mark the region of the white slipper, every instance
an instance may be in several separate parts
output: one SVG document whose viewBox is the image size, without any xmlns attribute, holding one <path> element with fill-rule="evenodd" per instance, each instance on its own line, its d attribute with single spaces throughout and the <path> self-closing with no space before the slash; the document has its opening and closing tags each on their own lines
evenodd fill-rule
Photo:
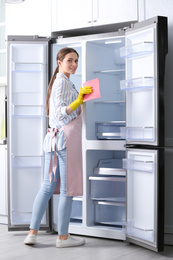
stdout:
<svg viewBox="0 0 173 260">
<path fill-rule="evenodd" d="M 68 237 L 66 240 L 57 239 L 56 242 L 56 247 L 58 248 L 73 247 L 82 245 L 86 242 L 85 241 L 84 239 L 80 239 L 72 238 L 69 234 Z"/>
</svg>

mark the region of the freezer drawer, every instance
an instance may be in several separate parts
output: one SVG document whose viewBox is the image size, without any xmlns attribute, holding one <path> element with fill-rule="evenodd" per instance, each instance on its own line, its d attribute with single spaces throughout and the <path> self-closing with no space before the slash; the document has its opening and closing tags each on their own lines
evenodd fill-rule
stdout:
<svg viewBox="0 0 173 260">
<path fill-rule="evenodd" d="M 125 226 L 126 214 L 126 204 L 124 203 L 116 203 L 97 201 L 99 202 L 95 202 L 95 222 L 96 224 L 100 224 L 114 226 Z"/>
<path fill-rule="evenodd" d="M 118 122 L 96 122 L 96 135 L 98 139 L 125 139 L 125 122 L 121 122 L 116 121 Z"/>
<path fill-rule="evenodd" d="M 70 218 L 70 222 L 73 222 L 82 223 L 82 196 L 81 198 L 79 197 L 75 197 L 73 198 L 72 209 Z"/>
<path fill-rule="evenodd" d="M 89 176 L 90 186 L 90 197 L 92 200 L 96 200 L 111 201 L 125 202 L 126 192 L 126 178 L 124 177 L 95 177 L 91 176 L 90 178 Z"/>
<path fill-rule="evenodd" d="M 98 175 L 119 176 L 126 176 L 126 172 L 122 167 L 122 159 L 100 159 L 98 163 L 98 167 L 94 168 L 94 175 Z"/>
</svg>

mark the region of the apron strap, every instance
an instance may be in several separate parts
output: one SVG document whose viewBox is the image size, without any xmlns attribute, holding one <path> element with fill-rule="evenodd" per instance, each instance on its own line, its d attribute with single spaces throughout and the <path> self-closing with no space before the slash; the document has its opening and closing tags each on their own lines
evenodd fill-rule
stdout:
<svg viewBox="0 0 173 260">
<path fill-rule="evenodd" d="M 56 149 L 56 137 L 55 139 L 57 132 L 60 130 L 53 128 L 49 128 L 48 127 L 47 132 L 50 132 L 51 134 L 51 155 L 49 169 L 49 179 L 51 183 L 52 177 L 52 171 L 54 175 L 54 181 L 56 181 L 56 174 L 55 174 L 57 166 L 57 162 Z M 54 152 L 53 167 L 53 171 L 52 168 L 52 143 L 53 142 Z"/>
</svg>

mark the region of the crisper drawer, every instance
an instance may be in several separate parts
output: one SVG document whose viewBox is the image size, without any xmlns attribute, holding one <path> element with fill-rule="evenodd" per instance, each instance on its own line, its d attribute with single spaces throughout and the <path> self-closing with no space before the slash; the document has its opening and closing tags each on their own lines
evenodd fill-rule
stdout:
<svg viewBox="0 0 173 260">
<path fill-rule="evenodd" d="M 113 122 L 113 121 L 111 122 L 96 122 L 96 135 L 98 139 L 125 139 L 125 122 L 123 121 L 117 121 Z"/>
<path fill-rule="evenodd" d="M 74 197 L 73 200 L 72 209 L 70 219 L 71 222 L 82 222 L 82 198 L 80 197 Z"/>
<path fill-rule="evenodd" d="M 115 226 L 121 226 L 125 225 L 126 213 L 126 207 L 125 203 L 114 203 L 106 202 L 98 201 L 100 202 L 95 202 L 95 223 L 99 224 Z"/>
<path fill-rule="evenodd" d="M 94 168 L 94 175 L 101 175 L 122 176 L 126 176 L 126 170 L 122 169 L 122 159 L 100 159 L 98 163 L 98 167 Z"/>
<path fill-rule="evenodd" d="M 126 178 L 124 177 L 95 177 L 91 176 L 89 177 L 90 185 L 90 195 L 91 199 L 96 200 L 112 201 L 121 202 L 125 202 L 126 192 Z"/>
</svg>

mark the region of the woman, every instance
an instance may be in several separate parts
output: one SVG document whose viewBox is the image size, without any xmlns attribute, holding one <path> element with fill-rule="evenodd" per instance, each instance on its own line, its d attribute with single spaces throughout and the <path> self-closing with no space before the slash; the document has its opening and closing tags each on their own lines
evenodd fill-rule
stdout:
<svg viewBox="0 0 173 260">
<path fill-rule="evenodd" d="M 82 88 L 81 86 L 79 93 L 77 91 L 74 85 L 70 80 L 70 74 L 74 74 L 78 66 L 78 60 L 79 56 L 75 49 L 69 48 L 62 48 L 57 55 L 57 66 L 49 85 L 47 93 L 46 105 L 47 115 L 49 115 L 49 123 L 50 127 L 44 141 L 45 160 L 44 181 L 42 186 L 34 202 L 29 234 L 24 241 L 25 244 L 32 245 L 36 243 L 36 239 L 40 224 L 50 198 L 55 191 L 60 180 L 60 195 L 58 209 L 58 234 L 59 236 L 56 242 L 56 247 L 65 247 L 78 246 L 84 244 L 84 239 L 78 240 L 71 237 L 68 232 L 73 196 L 78 196 L 82 195 L 82 182 L 81 159 L 81 105 L 83 102 L 83 95 L 92 93 L 92 88 L 88 86 Z M 53 172 L 52 169 L 52 157 L 53 159 Z"/>
</svg>

